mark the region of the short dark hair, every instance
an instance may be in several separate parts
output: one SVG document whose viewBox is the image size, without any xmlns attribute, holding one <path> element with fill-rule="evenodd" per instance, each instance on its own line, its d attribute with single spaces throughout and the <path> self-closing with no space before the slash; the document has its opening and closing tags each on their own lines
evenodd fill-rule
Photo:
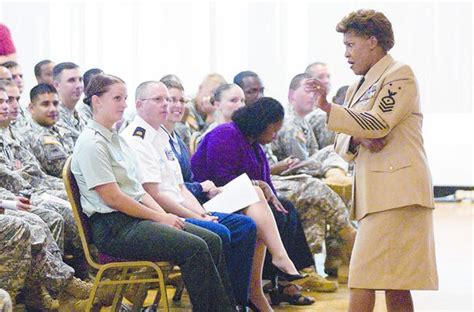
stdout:
<svg viewBox="0 0 474 312">
<path fill-rule="evenodd" d="M 32 88 L 30 92 L 30 101 L 33 102 L 39 95 L 44 94 L 54 93 L 57 94 L 57 90 L 52 86 L 48 84 L 44 83 L 41 83 Z"/>
<path fill-rule="evenodd" d="M 179 90 L 184 91 L 184 88 L 181 82 L 177 76 L 171 75 L 166 75 L 160 79 L 160 83 L 161 82 L 169 89 L 174 88 Z"/>
<path fill-rule="evenodd" d="M 360 36 L 369 37 L 374 36 L 377 40 L 379 45 L 387 52 L 394 46 L 395 41 L 391 23 L 383 13 L 372 10 L 366 10 L 363 9 L 352 12 L 343 18 L 336 26 L 336 32 L 345 33 L 352 31 Z"/>
<path fill-rule="evenodd" d="M 59 80 L 61 74 L 63 70 L 67 70 L 79 68 L 80 67 L 76 64 L 71 62 L 62 62 L 64 63 L 60 63 L 54 66 L 53 71 L 53 78 L 55 81 Z"/>
<path fill-rule="evenodd" d="M 87 70 L 83 75 L 84 90 L 85 89 L 86 89 L 92 77 L 99 74 L 104 73 L 104 71 L 98 68 L 94 68 Z"/>
<path fill-rule="evenodd" d="M 47 59 L 39 62 L 34 66 L 34 73 L 36 77 L 40 77 L 41 75 L 41 67 L 48 64 L 52 63 L 52 61 Z"/>
<path fill-rule="evenodd" d="M 13 61 L 8 61 L 2 64 L 0 65 L 9 69 L 14 68 L 20 65 L 17 62 Z"/>
<path fill-rule="evenodd" d="M 233 113 L 232 120 L 246 137 L 256 139 L 266 130 L 269 125 L 282 121 L 284 117 L 284 107 L 276 100 L 269 97 L 262 97 L 253 103 L 242 107 Z"/>
<path fill-rule="evenodd" d="M 295 90 L 299 88 L 303 80 L 306 79 L 312 78 L 312 76 L 310 74 L 306 73 L 301 73 L 296 75 L 292 78 L 289 88 L 291 90 Z"/>
<path fill-rule="evenodd" d="M 255 72 L 251 71 L 243 71 L 234 76 L 233 81 L 233 82 L 242 88 L 243 88 L 243 79 L 247 77 L 259 77 Z"/>
<path fill-rule="evenodd" d="M 92 96 L 100 96 L 110 90 L 110 86 L 116 83 L 121 83 L 126 84 L 121 78 L 111 75 L 107 74 L 99 74 L 94 76 L 93 76 L 89 83 L 85 92 L 85 96 L 83 102 L 87 105 L 91 106 L 92 102 Z"/>
<path fill-rule="evenodd" d="M 159 80 L 164 83 L 164 81 L 172 80 L 178 82 L 182 85 L 183 84 L 181 80 L 177 75 L 173 74 L 168 74 L 164 76 Z"/>
</svg>

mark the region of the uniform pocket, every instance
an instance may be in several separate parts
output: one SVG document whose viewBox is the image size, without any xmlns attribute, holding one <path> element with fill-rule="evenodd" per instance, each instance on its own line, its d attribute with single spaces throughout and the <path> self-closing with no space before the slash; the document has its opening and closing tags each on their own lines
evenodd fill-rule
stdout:
<svg viewBox="0 0 474 312">
<path fill-rule="evenodd" d="M 378 159 L 375 161 L 371 161 L 368 166 L 369 170 L 373 172 L 394 172 L 404 168 L 410 167 L 412 165 L 410 159 L 406 158 L 388 158 L 388 157 L 384 159 Z"/>
</svg>

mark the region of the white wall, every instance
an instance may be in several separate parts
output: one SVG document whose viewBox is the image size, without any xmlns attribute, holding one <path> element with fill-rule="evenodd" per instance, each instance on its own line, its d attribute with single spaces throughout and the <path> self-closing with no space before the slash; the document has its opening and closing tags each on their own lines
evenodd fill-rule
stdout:
<svg viewBox="0 0 474 312">
<path fill-rule="evenodd" d="M 395 58 L 412 66 L 418 78 L 422 95 L 422 104 L 425 115 L 424 135 L 435 185 L 474 185 L 473 169 L 474 165 L 472 86 L 472 18 L 473 8 L 471 2 L 408 1 L 378 2 L 358 1 L 167 1 L 59 1 L 1 1 L 0 5 L 0 21 L 8 25 L 12 32 L 25 75 L 27 91 L 35 84 L 32 66 L 42 59 L 49 58 L 56 62 L 74 61 L 84 69 L 99 67 L 126 80 L 132 96 L 136 85 L 144 80 L 157 79 L 166 74 L 173 73 L 181 77 L 189 94 L 195 92 L 201 79 L 209 72 L 220 72 L 230 81 L 237 72 L 248 69 L 255 71 L 262 77 L 266 86 L 266 95 L 272 96 L 284 103 L 290 78 L 303 71 L 307 64 L 316 60 L 325 62 L 331 67 L 333 91 L 343 84 L 351 84 L 355 79 L 343 56 L 342 35 L 335 32 L 335 25 L 346 13 L 359 8 L 372 8 L 384 12 L 393 24 L 396 43 L 391 53 Z"/>
</svg>

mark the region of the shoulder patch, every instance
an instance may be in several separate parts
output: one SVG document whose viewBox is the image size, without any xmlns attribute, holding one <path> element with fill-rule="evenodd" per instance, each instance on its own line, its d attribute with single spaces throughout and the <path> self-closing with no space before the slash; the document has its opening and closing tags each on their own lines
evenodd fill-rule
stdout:
<svg viewBox="0 0 474 312">
<path fill-rule="evenodd" d="M 144 139 L 146 130 L 145 129 L 141 127 L 137 127 L 134 131 L 132 135 L 135 136 L 137 136 L 143 139 Z"/>
<path fill-rule="evenodd" d="M 60 145 L 60 142 L 53 136 L 47 136 L 43 137 L 43 143 L 46 144 L 56 144 Z"/>
</svg>

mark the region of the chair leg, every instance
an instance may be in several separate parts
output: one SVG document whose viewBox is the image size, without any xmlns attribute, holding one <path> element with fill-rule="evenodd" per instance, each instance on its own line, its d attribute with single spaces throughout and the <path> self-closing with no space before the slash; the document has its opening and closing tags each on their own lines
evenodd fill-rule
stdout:
<svg viewBox="0 0 474 312">
<path fill-rule="evenodd" d="M 118 311 L 119 305 L 120 304 L 121 304 L 124 284 L 120 284 L 117 288 L 115 294 L 115 295 L 112 306 L 112 311 Z M 125 280 L 128 272 L 128 268 L 124 268 L 122 271 L 122 273 L 119 280 Z"/>
<path fill-rule="evenodd" d="M 86 307 L 86 311 L 91 311 L 93 306 L 94 301 L 97 291 L 99 284 L 101 281 L 104 270 L 102 267 L 98 272 L 94 280 L 94 283 L 90 293 L 88 301 Z"/>
<path fill-rule="evenodd" d="M 132 300 L 133 305 L 132 312 L 137 312 L 141 311 L 148 293 L 148 288 L 146 284 L 140 284 L 136 293 L 134 294 L 133 298 L 129 299 Z M 129 286 L 133 285 L 134 284 L 129 284 Z"/>
<path fill-rule="evenodd" d="M 181 281 L 176 287 L 176 289 L 174 295 L 172 299 L 175 302 L 179 302 L 181 299 L 184 289 L 184 283 L 181 279 Z"/>
</svg>

